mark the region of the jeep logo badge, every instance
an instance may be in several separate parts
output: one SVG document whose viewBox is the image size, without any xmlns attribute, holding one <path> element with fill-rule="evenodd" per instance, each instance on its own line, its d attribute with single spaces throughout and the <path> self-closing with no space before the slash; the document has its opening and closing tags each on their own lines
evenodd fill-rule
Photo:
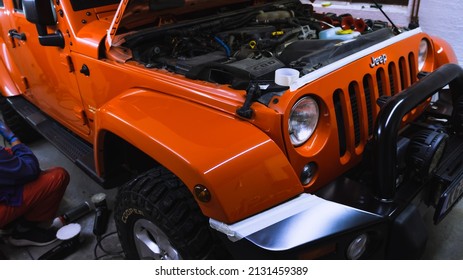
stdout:
<svg viewBox="0 0 463 280">
<path fill-rule="evenodd" d="M 383 64 L 385 65 L 387 60 L 387 56 L 388 55 L 384 54 L 380 56 L 375 58 L 376 57 L 372 57 L 371 60 L 370 67 L 373 68 L 381 64 Z"/>
</svg>

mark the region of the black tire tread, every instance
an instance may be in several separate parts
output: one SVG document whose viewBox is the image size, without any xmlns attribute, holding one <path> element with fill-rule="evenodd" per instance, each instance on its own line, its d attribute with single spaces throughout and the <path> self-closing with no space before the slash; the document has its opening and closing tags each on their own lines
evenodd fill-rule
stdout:
<svg viewBox="0 0 463 280">
<path fill-rule="evenodd" d="M 156 167 L 141 175 L 121 188 L 118 193 L 115 212 L 116 225 L 122 246 L 128 258 L 138 258 L 132 243 L 132 228 L 127 228 L 127 224 L 123 223 L 121 218 L 125 210 L 131 208 L 137 208 L 143 211 L 146 219 L 148 218 L 163 230 L 169 237 L 172 243 L 179 251 L 183 258 L 188 259 L 203 259 L 209 254 L 213 246 L 207 217 L 203 216 L 199 208 L 191 194 L 181 180 L 163 167 Z"/>
</svg>

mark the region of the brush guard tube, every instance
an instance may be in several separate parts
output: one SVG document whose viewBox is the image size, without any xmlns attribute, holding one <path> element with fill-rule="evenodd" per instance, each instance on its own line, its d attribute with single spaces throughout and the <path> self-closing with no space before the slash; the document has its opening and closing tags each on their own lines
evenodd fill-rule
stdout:
<svg viewBox="0 0 463 280">
<path fill-rule="evenodd" d="M 463 121 L 461 117 L 463 112 L 458 112 L 460 106 L 456 106 L 463 93 L 463 70 L 459 65 L 453 64 L 446 64 L 429 74 L 413 85 L 400 93 L 390 98 L 381 109 L 376 120 L 373 138 L 373 157 L 375 164 L 374 168 L 375 175 L 374 188 L 377 198 L 383 201 L 392 201 L 395 195 L 397 171 L 397 151 L 398 132 L 404 116 L 413 109 L 447 85 L 449 85 L 452 96 L 453 110 L 451 121 L 453 129 L 458 133 L 463 132 Z"/>
</svg>

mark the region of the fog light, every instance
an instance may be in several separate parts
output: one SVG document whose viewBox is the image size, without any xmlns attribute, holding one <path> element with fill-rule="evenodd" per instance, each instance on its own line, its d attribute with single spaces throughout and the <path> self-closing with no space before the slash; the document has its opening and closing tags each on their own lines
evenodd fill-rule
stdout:
<svg viewBox="0 0 463 280">
<path fill-rule="evenodd" d="M 347 258 L 350 259 L 354 260 L 358 259 L 363 255 L 366 250 L 366 248 L 368 241 L 368 237 L 366 234 L 362 234 L 358 236 L 357 236 L 349 245 L 347 249 Z"/>
<path fill-rule="evenodd" d="M 300 176 L 301 183 L 304 185 L 305 185 L 309 184 L 312 180 L 315 174 L 317 167 L 317 166 L 314 162 L 310 162 L 304 166 Z"/>
<path fill-rule="evenodd" d="M 417 133 L 413 138 L 411 142 L 409 147 L 409 151 L 410 159 L 412 164 L 419 176 L 426 177 L 430 175 L 437 167 L 443 154 L 446 144 L 448 136 L 447 134 L 431 130 L 424 130 Z"/>
</svg>

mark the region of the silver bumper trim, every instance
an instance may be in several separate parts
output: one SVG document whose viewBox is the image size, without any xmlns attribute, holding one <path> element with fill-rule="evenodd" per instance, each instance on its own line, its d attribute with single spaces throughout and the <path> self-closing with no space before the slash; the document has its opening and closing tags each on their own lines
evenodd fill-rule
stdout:
<svg viewBox="0 0 463 280">
<path fill-rule="evenodd" d="M 287 250 L 304 244 L 313 241 L 357 227 L 380 221 L 382 218 L 378 215 L 326 200 L 311 194 L 301 194 L 296 198 L 246 219 L 233 224 L 226 224 L 210 218 L 210 226 L 216 230 L 225 234 L 233 242 L 240 240 L 244 238 L 260 247 L 268 250 L 277 251 Z"/>
</svg>

